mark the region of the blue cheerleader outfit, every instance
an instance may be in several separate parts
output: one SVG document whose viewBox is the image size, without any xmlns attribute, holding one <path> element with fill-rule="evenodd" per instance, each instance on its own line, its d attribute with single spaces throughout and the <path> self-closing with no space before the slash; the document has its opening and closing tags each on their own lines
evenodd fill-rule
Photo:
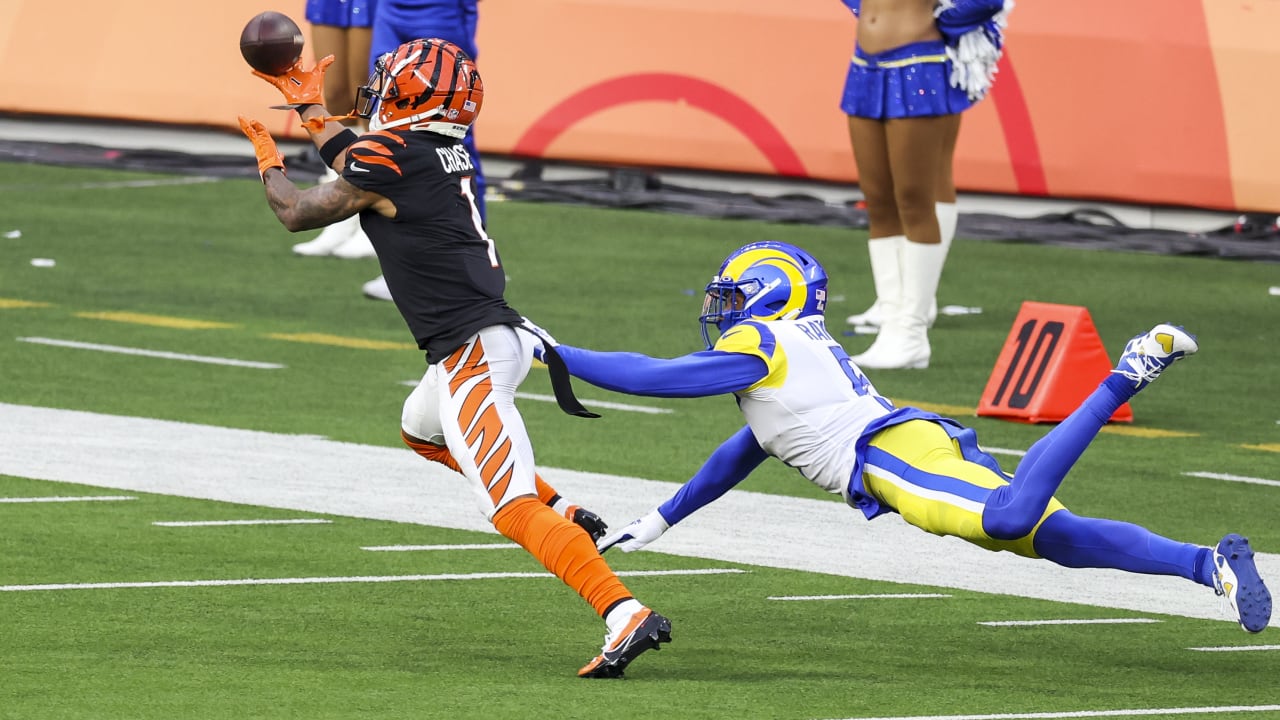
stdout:
<svg viewBox="0 0 1280 720">
<path fill-rule="evenodd" d="M 372 26 L 377 0 L 306 0 L 305 17 L 310 24 L 347 28 L 367 28 Z"/>
<path fill-rule="evenodd" d="M 950 84 L 951 65 L 943 40 L 910 43 L 881 53 L 867 54 L 858 46 L 851 61 L 840 107 L 847 115 L 880 120 L 948 115 L 962 112 L 974 104 L 965 91 Z"/>
<path fill-rule="evenodd" d="M 851 60 L 840 106 L 847 115 L 876 120 L 941 116 L 961 113 L 984 97 L 991 84 L 1002 47 L 1005 20 L 1013 4 L 1011 0 L 939 0 L 935 18 L 943 39 L 913 43 L 874 54 L 865 53 L 858 45 Z M 841 0 L 855 15 L 859 16 L 861 0 Z"/>
</svg>

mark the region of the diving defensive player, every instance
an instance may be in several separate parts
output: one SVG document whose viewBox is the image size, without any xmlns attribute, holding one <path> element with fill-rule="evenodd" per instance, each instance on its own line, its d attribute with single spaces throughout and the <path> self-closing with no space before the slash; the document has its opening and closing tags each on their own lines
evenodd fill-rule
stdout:
<svg viewBox="0 0 1280 720">
<path fill-rule="evenodd" d="M 1081 405 L 1031 447 L 1012 476 L 1005 474 L 994 459 L 979 449 L 975 431 L 950 419 L 912 407 L 897 407 L 881 395 L 824 326 L 827 276 L 822 266 L 806 251 L 782 242 L 755 242 L 731 253 L 707 288 L 701 319 L 707 349 L 670 360 L 623 352 L 597 352 L 561 344 L 545 334 L 542 343 L 554 346 L 573 375 L 608 390 L 657 397 L 696 397 L 733 393 L 747 424 L 715 450 L 697 473 L 668 500 L 650 513 L 598 541 L 601 551 L 617 545 L 624 551 L 639 550 L 699 508 L 721 496 L 772 455 L 830 493 L 837 493 L 869 519 L 891 511 L 927 533 L 955 536 L 994 551 L 1004 550 L 1070 567 L 1112 568 L 1137 573 L 1179 576 L 1213 589 L 1228 601 L 1246 632 L 1261 632 L 1270 621 L 1271 595 L 1258 574 L 1248 540 L 1230 533 L 1212 547 L 1176 542 L 1131 523 L 1074 515 L 1053 496 L 1067 473 L 1118 407 L 1159 377 L 1171 364 L 1198 351 L 1196 338 L 1177 325 L 1162 324 L 1129 340 L 1114 370 Z M 711 341 L 711 326 L 721 334 Z"/>
</svg>

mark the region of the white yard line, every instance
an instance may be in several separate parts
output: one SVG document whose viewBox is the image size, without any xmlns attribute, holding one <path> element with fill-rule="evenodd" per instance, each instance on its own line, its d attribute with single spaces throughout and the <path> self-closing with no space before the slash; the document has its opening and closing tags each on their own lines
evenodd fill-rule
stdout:
<svg viewBox="0 0 1280 720">
<path fill-rule="evenodd" d="M 218 357 L 204 356 L 117 346 L 40 337 L 18 337 L 17 341 L 31 343 L 78 349 L 192 362 L 262 369 L 281 369 L 287 366 L 278 364 Z"/>
<path fill-rule="evenodd" d="M 1255 706 L 1218 706 L 1171 708 L 1127 709 L 1075 711 L 952 715 L 861 717 L 844 718 L 840 720 L 1051 720 L 1063 718 L 1133 717 L 1240 713 L 1251 712 L 1264 712 L 1280 710 L 1280 705 L 1257 705 Z"/>
<path fill-rule="evenodd" d="M 132 188 L 142 188 L 204 184 L 220 182 L 220 178 L 204 176 L 189 176 L 185 177 L 139 180 L 103 182 L 91 182 L 60 186 L 82 189 L 109 189 Z"/>
<path fill-rule="evenodd" d="M 1275 651 L 1280 650 L 1280 645 L 1246 645 L 1244 646 L 1229 646 L 1207 647 L 1189 647 L 1188 650 L 1202 652 L 1240 652 L 1263 651 Z"/>
<path fill-rule="evenodd" d="M 1183 475 L 1193 477 L 1261 485 L 1274 486 L 1280 487 L 1280 481 L 1267 479 L 1210 472 L 1194 471 L 1196 472 L 1184 472 Z"/>
<path fill-rule="evenodd" d="M 445 467 L 422 460 L 408 448 L 358 445 L 316 438 L 0 403 L 0 474 L 136 492 L 158 493 L 327 515 L 376 519 L 481 532 L 502 540 L 477 509 L 470 484 Z M 1092 569 L 1069 569 L 1044 561 L 987 551 L 956 539 L 935 537 L 905 524 L 896 514 L 869 521 L 839 501 L 789 497 L 733 490 L 681 523 L 651 545 L 650 551 L 710 560 L 922 585 L 927 589 L 952 588 L 1236 623 L 1221 612 L 1214 591 L 1183 579 Z M 643 515 L 676 491 L 674 483 L 542 467 L 542 476 L 566 497 L 597 512 L 616 526 Z M 1258 553 L 1256 557 L 1262 577 L 1280 577 L 1280 554 Z M 1211 544 L 1220 538 L 1190 537 L 1177 540 Z M 690 457 L 691 468 L 703 458 Z"/>
<path fill-rule="evenodd" d="M 620 403 L 611 401 L 592 400 L 579 398 L 580 402 L 585 406 L 646 414 L 671 414 L 675 411 L 667 408 Z M 523 392 L 516 392 L 515 398 L 550 403 L 558 402 L 553 395 Z M 414 387 L 418 386 L 419 380 L 408 380 L 400 383 L 405 386 Z"/>
<path fill-rule="evenodd" d="M 675 411 L 670 409 L 650 406 L 636 405 L 607 401 L 579 399 L 584 406 L 647 414 L 671 414 Z M 521 392 L 516 392 L 516 398 L 531 400 L 542 402 L 557 402 L 555 396 L 549 395 Z"/>
<path fill-rule="evenodd" d="M 886 593 L 882 594 L 857 594 L 835 595 L 797 596 L 771 596 L 766 598 L 767 600 L 782 601 L 809 601 L 865 599 L 911 599 L 952 598 L 951 594 L 925 593 Z"/>
<path fill-rule="evenodd" d="M 319 524 L 328 524 L 333 521 L 325 519 L 313 518 L 309 519 L 270 519 L 246 520 L 198 521 L 155 521 L 152 525 L 163 527 L 202 527 L 225 526 L 274 525 Z"/>
<path fill-rule="evenodd" d="M 135 496 L 54 496 L 52 497 L 12 497 L 0 498 L 0 503 L 55 503 L 78 502 L 118 501 L 137 500 Z"/>
<path fill-rule="evenodd" d="M 983 626 L 1002 627 L 1046 626 L 1059 625 L 1082 625 L 1105 624 L 1146 624 L 1163 622 L 1161 620 L 1146 618 L 1111 618 L 1109 619 L 1057 619 L 1014 621 L 983 621 L 976 623 Z"/>
<path fill-rule="evenodd" d="M 172 581 L 73 583 L 24 585 L 0 585 L 0 592 L 79 590 L 108 589 L 129 589 L 279 585 L 336 584 L 405 582 L 485 580 L 494 579 L 547 579 L 556 577 L 549 573 L 509 573 L 438 574 L 428 575 L 310 577 Z M 615 573 L 620 577 L 633 577 L 679 575 L 741 574 L 747 571 L 729 568 L 720 569 L 710 568 L 706 569 L 647 571 L 620 571 Z"/>
<path fill-rule="evenodd" d="M 484 543 L 478 544 L 434 545 L 407 545 L 373 546 L 361 547 L 361 550 L 383 552 L 437 551 L 470 550 L 518 549 L 522 546 L 515 543 Z"/>
</svg>

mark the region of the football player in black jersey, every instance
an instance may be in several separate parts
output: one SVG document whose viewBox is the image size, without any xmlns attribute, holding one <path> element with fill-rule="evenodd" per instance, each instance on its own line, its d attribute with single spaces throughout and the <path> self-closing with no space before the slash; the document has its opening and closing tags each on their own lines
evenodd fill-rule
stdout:
<svg viewBox="0 0 1280 720">
<path fill-rule="evenodd" d="M 401 423 L 402 438 L 418 454 L 456 469 L 472 481 L 483 512 L 501 534 L 520 544 L 596 609 L 608 625 L 603 650 L 577 673 L 582 677 L 618 677 L 637 655 L 670 640 L 670 621 L 637 601 L 597 552 L 593 539 L 604 535 L 600 518 L 565 501 L 536 474 L 532 444 L 514 401 L 515 391 L 528 373 L 538 338 L 520 327 L 523 319 L 504 299 L 505 276 L 494 241 L 486 234 L 477 205 L 475 169 L 462 140 L 481 108 L 485 90 L 474 64 L 456 45 L 438 38 L 409 41 L 378 60 L 367 85 L 359 89 L 355 114 L 369 119 L 370 131 L 358 137 L 324 109 L 321 98 L 328 57 L 307 71 L 300 62 L 281 76 L 260 76 L 277 87 L 302 119 L 323 160 L 342 175 L 332 182 L 301 189 L 286 177 L 282 157 L 263 124 L 240 117 L 241 128 L 252 141 L 270 208 L 290 232 L 318 228 L 356 213 L 373 244 L 394 301 L 429 362 L 425 376 L 405 401 Z"/>
</svg>

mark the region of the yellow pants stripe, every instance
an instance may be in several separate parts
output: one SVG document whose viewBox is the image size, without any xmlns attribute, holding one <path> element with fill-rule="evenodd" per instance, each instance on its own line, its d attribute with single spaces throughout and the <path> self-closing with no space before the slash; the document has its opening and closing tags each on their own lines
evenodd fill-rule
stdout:
<svg viewBox="0 0 1280 720">
<path fill-rule="evenodd" d="M 1031 533 L 1014 541 L 991 538 L 983 529 L 982 518 L 986 498 L 993 489 L 1009 484 L 1006 479 L 985 466 L 965 459 L 958 446 L 938 424 L 922 420 L 912 420 L 881 432 L 871 441 L 863 474 L 864 488 L 878 500 L 898 513 L 910 524 L 936 535 L 958 537 L 991 550 L 1007 550 L 1026 557 L 1039 558 L 1034 549 L 1034 535 L 1046 517 L 1064 507 L 1056 498 L 1051 500 Z"/>
</svg>

